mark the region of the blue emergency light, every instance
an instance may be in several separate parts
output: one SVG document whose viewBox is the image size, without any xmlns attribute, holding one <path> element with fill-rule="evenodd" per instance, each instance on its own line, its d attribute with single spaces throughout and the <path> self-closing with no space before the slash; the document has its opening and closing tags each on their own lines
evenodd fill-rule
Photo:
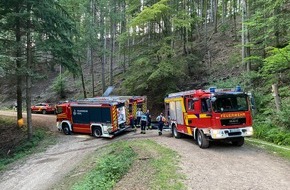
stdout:
<svg viewBox="0 0 290 190">
<path fill-rule="evenodd" d="M 236 90 L 237 92 L 241 92 L 242 91 L 241 86 L 237 85 L 239 86 L 236 86 Z"/>
<path fill-rule="evenodd" d="M 216 89 L 216 87 L 210 87 L 209 90 L 211 93 L 214 93 Z"/>
</svg>

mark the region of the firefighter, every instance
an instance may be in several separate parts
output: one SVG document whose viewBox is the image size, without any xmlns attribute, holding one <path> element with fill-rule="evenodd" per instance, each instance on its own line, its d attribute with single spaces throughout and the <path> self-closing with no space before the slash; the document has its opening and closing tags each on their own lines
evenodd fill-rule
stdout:
<svg viewBox="0 0 290 190">
<path fill-rule="evenodd" d="M 136 132 L 135 122 L 133 121 L 135 121 L 134 118 L 133 114 L 131 112 L 129 116 L 130 122 L 130 127 L 131 125 L 132 130 Z"/>
<path fill-rule="evenodd" d="M 164 118 L 163 113 L 159 113 L 161 114 L 156 118 L 156 121 L 158 121 L 158 132 L 159 136 L 162 135 L 162 132 L 164 124 L 166 121 L 165 116 Z"/>
<path fill-rule="evenodd" d="M 146 134 L 146 130 L 147 120 L 147 115 L 146 114 L 142 114 L 140 119 L 141 123 L 141 134 Z"/>
<path fill-rule="evenodd" d="M 146 111 L 147 121 L 147 130 L 150 129 L 151 129 L 151 116 L 149 110 Z"/>
<path fill-rule="evenodd" d="M 137 127 L 140 126 L 140 122 L 141 116 L 143 113 L 141 110 L 141 108 L 138 108 L 138 111 L 136 113 L 137 120 L 135 124 L 136 124 Z"/>
</svg>

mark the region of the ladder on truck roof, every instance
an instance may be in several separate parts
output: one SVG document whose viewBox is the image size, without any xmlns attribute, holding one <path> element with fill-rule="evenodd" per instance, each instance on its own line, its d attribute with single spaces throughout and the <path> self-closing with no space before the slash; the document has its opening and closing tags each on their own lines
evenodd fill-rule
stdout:
<svg viewBox="0 0 290 190">
<path fill-rule="evenodd" d="M 124 102 L 116 101 L 109 101 L 105 100 L 99 101 L 93 101 L 83 100 L 79 100 L 76 102 L 71 104 L 75 106 L 76 105 L 93 105 L 97 106 L 96 105 L 100 106 L 105 105 L 117 105 L 121 103 L 122 103 Z"/>
<path fill-rule="evenodd" d="M 109 96 L 107 97 L 99 97 L 87 98 L 84 100 L 89 101 L 123 101 L 131 99 L 136 100 L 141 98 L 144 99 L 146 98 L 143 96 Z"/>
<path fill-rule="evenodd" d="M 91 98 L 87 98 L 83 101 L 95 102 L 104 101 L 119 101 L 129 99 L 127 98 L 122 97 L 124 98 L 122 98 L 118 96 L 111 96 L 107 97 L 97 97 Z"/>
<path fill-rule="evenodd" d="M 237 88 L 221 88 L 221 89 L 214 87 L 210 87 L 209 89 L 205 90 L 192 90 L 180 92 L 172 93 L 169 94 L 168 97 L 175 97 L 189 95 L 199 92 L 212 93 L 219 92 L 223 92 L 225 93 L 230 92 L 241 93 L 242 91 L 240 86 L 235 87 Z"/>
<path fill-rule="evenodd" d="M 189 95 L 196 93 L 196 90 L 188 90 L 190 91 L 186 91 L 173 93 L 168 94 L 168 97 L 175 97 Z"/>
</svg>

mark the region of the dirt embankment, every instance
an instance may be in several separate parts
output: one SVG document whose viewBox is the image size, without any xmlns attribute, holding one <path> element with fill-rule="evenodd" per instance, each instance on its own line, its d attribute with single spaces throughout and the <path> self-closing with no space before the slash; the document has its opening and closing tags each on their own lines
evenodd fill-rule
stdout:
<svg viewBox="0 0 290 190">
<path fill-rule="evenodd" d="M 111 140 L 107 139 L 96 139 L 87 135 L 76 135 L 66 136 L 60 133 L 58 143 L 50 147 L 44 152 L 33 155 L 28 158 L 23 162 L 18 162 L 10 170 L 3 173 L 0 177 L 0 190 L 27 189 L 31 190 L 50 189 L 55 183 L 59 183 L 63 178 L 66 175 L 82 162 L 87 155 L 112 142 L 119 140 L 132 140 L 142 138 L 155 140 L 158 143 L 174 150 L 180 155 L 175 159 L 179 160 L 180 172 L 185 175 L 184 183 L 188 189 L 256 189 L 272 189 L 287 190 L 290 186 L 290 163 L 282 159 L 266 153 L 254 147 L 246 145 L 242 147 L 235 147 L 225 144 L 214 144 L 208 149 L 201 149 L 189 138 L 177 139 L 171 138 L 169 132 L 165 132 L 164 136 L 158 136 L 156 130 L 149 130 L 146 135 L 136 133 L 127 133 Z M 118 189 L 140 189 L 140 179 L 134 179 L 134 176 L 140 176 L 129 173 L 118 184 Z M 45 118 L 45 123 L 50 123 L 49 125 L 54 126 L 55 122 L 55 117 L 38 116 Z M 138 163 L 137 163 L 130 172 L 134 172 L 138 171 Z M 136 186 L 128 185 L 130 181 L 137 181 Z M 164 162 L 170 162 L 170 160 L 164 160 Z"/>
</svg>

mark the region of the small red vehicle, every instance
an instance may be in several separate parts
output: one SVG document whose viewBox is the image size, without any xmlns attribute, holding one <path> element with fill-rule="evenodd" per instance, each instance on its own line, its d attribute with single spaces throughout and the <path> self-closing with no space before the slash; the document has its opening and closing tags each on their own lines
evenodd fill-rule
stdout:
<svg viewBox="0 0 290 190">
<path fill-rule="evenodd" d="M 34 113 L 40 113 L 44 114 L 51 113 L 55 113 L 55 106 L 53 104 L 49 103 L 38 103 L 38 104 L 31 106 L 31 112 Z"/>
</svg>

